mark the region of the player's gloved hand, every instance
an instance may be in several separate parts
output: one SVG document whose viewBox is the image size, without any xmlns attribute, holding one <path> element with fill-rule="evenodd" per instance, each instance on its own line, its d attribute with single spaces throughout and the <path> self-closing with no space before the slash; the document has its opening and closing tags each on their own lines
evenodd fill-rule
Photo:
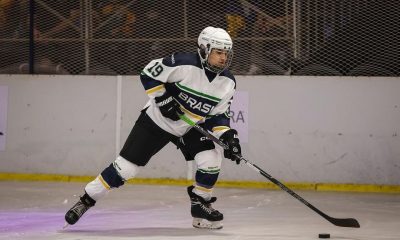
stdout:
<svg viewBox="0 0 400 240">
<path fill-rule="evenodd" d="M 237 135 L 237 131 L 233 129 L 230 129 L 222 134 L 219 139 L 229 147 L 228 149 L 224 149 L 224 157 L 230 159 L 238 164 L 240 163 L 241 149 L 238 136 Z"/>
<path fill-rule="evenodd" d="M 183 113 L 179 106 L 180 106 L 178 102 L 167 92 L 165 92 L 162 96 L 156 97 L 155 98 L 156 105 L 159 107 L 160 111 L 163 116 L 172 120 L 175 121 L 180 120 L 179 115 L 183 114 Z"/>
</svg>

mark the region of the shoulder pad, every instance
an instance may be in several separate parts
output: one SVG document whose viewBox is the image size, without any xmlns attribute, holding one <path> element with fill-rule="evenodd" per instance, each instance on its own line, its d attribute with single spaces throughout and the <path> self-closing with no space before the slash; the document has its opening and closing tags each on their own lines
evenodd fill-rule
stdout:
<svg viewBox="0 0 400 240">
<path fill-rule="evenodd" d="M 230 79 L 235 82 L 236 85 L 236 81 L 235 78 L 231 72 L 227 69 L 226 69 L 220 73 L 220 76 L 224 76 Z"/>
<path fill-rule="evenodd" d="M 184 65 L 189 65 L 196 66 L 201 68 L 201 62 L 198 56 L 198 54 L 192 53 L 173 53 L 173 54 L 169 56 L 164 58 L 162 62 L 165 65 L 170 67 L 174 67 Z"/>
</svg>

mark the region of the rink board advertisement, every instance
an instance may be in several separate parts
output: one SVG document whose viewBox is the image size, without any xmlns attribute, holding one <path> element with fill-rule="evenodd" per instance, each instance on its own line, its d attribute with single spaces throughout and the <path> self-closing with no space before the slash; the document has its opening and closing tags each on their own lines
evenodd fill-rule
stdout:
<svg viewBox="0 0 400 240">
<path fill-rule="evenodd" d="M 6 132 L 7 111 L 8 99 L 8 87 L 6 86 L 0 86 L 0 151 L 4 151 L 5 149 L 6 135 L 5 130 Z"/>
<path fill-rule="evenodd" d="M 249 102 L 248 97 L 248 92 L 246 91 L 236 91 L 235 95 L 234 96 L 233 102 L 230 109 L 231 127 L 237 130 L 239 135 L 240 140 L 243 144 L 244 143 L 248 142 L 248 102 Z"/>
</svg>

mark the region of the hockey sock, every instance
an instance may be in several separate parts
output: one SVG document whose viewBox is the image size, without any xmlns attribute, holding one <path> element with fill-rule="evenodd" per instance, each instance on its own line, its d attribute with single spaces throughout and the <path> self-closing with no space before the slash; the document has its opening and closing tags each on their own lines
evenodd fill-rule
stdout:
<svg viewBox="0 0 400 240">
<path fill-rule="evenodd" d="M 101 175 L 98 175 L 95 179 L 87 184 L 85 188 L 85 192 L 94 200 L 96 201 L 100 199 L 108 193 L 111 189 L 110 187 L 105 181 Z"/>
<path fill-rule="evenodd" d="M 218 172 L 214 172 L 206 171 L 202 169 L 198 169 L 196 172 L 195 179 L 198 184 L 199 182 L 199 185 L 206 187 L 206 188 L 214 186 L 218 178 L 219 174 L 219 169 Z"/>
<path fill-rule="evenodd" d="M 197 182 L 194 186 L 194 190 L 193 188 L 192 192 L 201 197 L 205 200 L 208 201 L 211 199 L 212 195 L 213 188 L 212 187 L 208 188 L 198 185 L 198 183 Z"/>
<path fill-rule="evenodd" d="M 207 171 L 202 169 L 198 169 L 196 172 L 196 177 L 195 175 L 196 183 L 193 192 L 202 197 L 206 200 L 210 200 L 212 195 L 212 191 L 213 187 L 218 179 L 219 171 Z"/>
<path fill-rule="evenodd" d="M 123 179 L 120 176 L 115 168 L 113 163 L 108 166 L 108 167 L 104 169 L 102 173 L 101 174 L 103 180 L 104 178 L 104 183 L 108 185 L 109 188 L 117 188 L 123 185 L 124 183 Z"/>
<path fill-rule="evenodd" d="M 114 164 L 110 164 L 108 167 L 103 170 L 101 174 L 96 177 L 95 179 L 86 185 L 85 190 L 90 197 L 97 201 L 98 200 L 108 193 L 112 188 L 117 188 L 123 185 L 125 183 L 124 182 L 118 174 L 116 170 L 113 165 Z"/>
</svg>

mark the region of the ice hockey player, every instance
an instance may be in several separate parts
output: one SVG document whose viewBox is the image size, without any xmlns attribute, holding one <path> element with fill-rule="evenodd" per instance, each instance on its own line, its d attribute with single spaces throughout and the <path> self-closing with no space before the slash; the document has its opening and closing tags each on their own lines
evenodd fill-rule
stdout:
<svg viewBox="0 0 400 240">
<path fill-rule="evenodd" d="M 235 156 L 241 154 L 241 150 L 236 130 L 230 128 L 229 110 L 236 87 L 235 79 L 228 69 L 233 56 L 232 41 L 228 33 L 221 28 L 207 27 L 198 36 L 198 53 L 175 53 L 167 57 L 153 60 L 145 67 L 140 76 L 143 85 L 149 98 L 128 137 L 118 157 L 93 180 L 87 184 L 80 199 L 65 215 L 65 219 L 68 224 L 75 224 L 89 208 L 93 207 L 97 201 L 112 189 L 122 186 L 124 182 L 134 177 L 138 173 L 139 169 L 147 164 L 150 158 L 170 142 L 178 146 L 182 152 L 186 160 L 195 160 L 197 167 L 194 184 L 188 187 L 187 191 L 191 202 L 191 214 L 193 218 L 193 226 L 199 228 L 218 229 L 222 228 L 223 214 L 210 205 L 217 200 L 212 196 L 213 188 L 218 178 L 223 157 L 236 161 L 239 165 L 240 159 Z M 230 147 L 225 150 L 200 134 L 179 117 L 182 114 L 211 132 Z"/>
</svg>

